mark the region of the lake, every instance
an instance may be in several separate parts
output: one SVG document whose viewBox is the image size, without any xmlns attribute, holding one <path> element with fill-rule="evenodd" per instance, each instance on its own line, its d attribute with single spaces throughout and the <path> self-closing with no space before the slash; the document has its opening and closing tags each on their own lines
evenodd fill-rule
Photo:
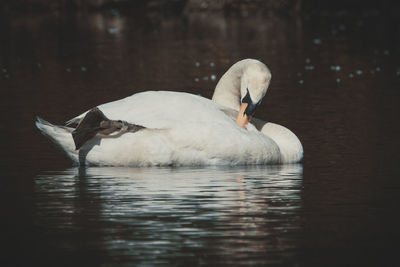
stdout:
<svg viewBox="0 0 400 267">
<path fill-rule="evenodd" d="M 33 10 L 6 13 L 0 20 L 0 65 L 2 156 L 2 213 L 3 266 L 30 265 L 123 265 L 152 266 L 191 265 L 352 266 L 396 266 L 400 234 L 398 212 L 400 182 L 399 178 L 398 103 L 400 91 L 400 29 L 395 6 L 383 5 L 376 8 L 309 8 L 300 13 L 276 14 L 261 12 L 252 17 L 246 12 L 196 12 L 180 15 L 152 11 L 127 15 L 120 7 L 74 12 L 37 12 Z M 298 136 L 304 147 L 304 159 L 301 164 L 279 166 L 134 168 L 76 167 L 35 128 L 34 121 L 37 115 L 55 124 L 60 124 L 97 105 L 148 90 L 184 91 L 210 98 L 219 78 L 233 63 L 244 58 L 256 58 L 267 64 L 273 73 L 270 88 L 256 113 L 257 117 L 286 126 Z"/>
</svg>

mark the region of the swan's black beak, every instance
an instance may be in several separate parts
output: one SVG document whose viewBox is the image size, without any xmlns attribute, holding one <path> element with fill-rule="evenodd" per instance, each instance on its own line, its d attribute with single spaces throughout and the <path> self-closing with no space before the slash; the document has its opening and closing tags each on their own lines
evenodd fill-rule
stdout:
<svg viewBox="0 0 400 267">
<path fill-rule="evenodd" d="M 247 93 L 243 99 L 242 98 L 242 103 L 246 103 L 248 104 L 244 112 L 246 114 L 249 116 L 253 116 L 257 107 L 258 106 L 260 102 L 254 103 L 253 102 L 250 96 L 249 91 L 247 88 Z"/>
</svg>

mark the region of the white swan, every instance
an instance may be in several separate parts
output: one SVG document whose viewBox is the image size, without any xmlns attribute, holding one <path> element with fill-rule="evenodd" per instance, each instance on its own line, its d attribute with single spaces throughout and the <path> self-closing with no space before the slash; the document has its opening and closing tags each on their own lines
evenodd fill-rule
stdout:
<svg viewBox="0 0 400 267">
<path fill-rule="evenodd" d="M 234 64 L 221 78 L 216 87 L 212 100 L 195 95 L 186 93 L 163 91 L 150 91 L 135 94 L 126 98 L 97 106 L 108 119 L 115 120 L 122 120 L 132 124 L 140 125 L 146 127 L 135 132 L 127 132 L 114 138 L 102 138 L 98 135 L 86 142 L 78 151 L 71 134 L 74 128 L 53 125 L 39 118 L 36 122 L 36 126 L 68 155 L 74 163 L 89 165 L 135 166 L 162 165 L 234 165 L 257 164 L 293 163 L 301 161 L 303 154 L 303 148 L 297 136 L 285 127 L 253 118 L 249 123 L 249 118 L 254 112 L 255 108 L 261 101 L 266 92 L 270 82 L 271 76 L 269 69 L 260 61 L 252 59 L 245 59 Z M 80 122 L 88 112 L 85 112 L 66 123 Z"/>
</svg>

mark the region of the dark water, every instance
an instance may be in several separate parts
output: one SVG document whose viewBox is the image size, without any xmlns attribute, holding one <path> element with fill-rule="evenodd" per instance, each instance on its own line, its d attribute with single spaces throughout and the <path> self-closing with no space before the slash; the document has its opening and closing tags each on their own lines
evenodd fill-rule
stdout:
<svg viewBox="0 0 400 267">
<path fill-rule="evenodd" d="M 330 9 L 306 10 L 299 14 L 261 15 L 202 13 L 179 17 L 169 16 L 160 18 L 152 13 L 128 16 L 114 9 L 100 12 L 7 14 L 0 19 L 0 64 L 2 160 L 2 220 L 3 266 L 44 264 L 63 265 L 209 265 L 358 266 L 398 266 L 398 241 L 400 237 L 398 213 L 400 183 L 399 176 L 398 108 L 400 81 L 400 30 L 396 10 L 387 5 L 379 8 Z M 58 125 L 96 105 L 147 90 L 165 90 L 184 91 L 211 97 L 217 81 L 229 66 L 241 58 L 259 58 L 270 67 L 273 77 L 270 89 L 256 116 L 286 126 L 298 135 L 305 149 L 305 159 L 301 165 L 237 168 L 76 168 L 35 129 L 33 124 L 36 114 Z"/>
<path fill-rule="evenodd" d="M 68 169 L 63 171 L 46 173 L 38 176 L 35 181 L 36 197 L 35 206 L 39 213 L 35 222 L 43 227 L 49 236 L 57 238 L 56 244 L 67 254 L 75 255 L 89 253 L 93 250 L 103 251 L 99 263 L 131 263 L 147 265 L 157 264 L 170 265 L 175 263 L 198 264 L 235 264 L 239 263 L 254 264 L 271 263 L 284 261 L 291 262 L 290 256 L 295 255 L 301 229 L 301 218 L 299 212 L 301 205 L 302 166 L 295 165 L 284 167 L 233 168 L 225 169 L 207 168 L 201 169 L 111 168 Z M 69 236 L 64 237 L 60 232 L 68 232 Z"/>
</svg>

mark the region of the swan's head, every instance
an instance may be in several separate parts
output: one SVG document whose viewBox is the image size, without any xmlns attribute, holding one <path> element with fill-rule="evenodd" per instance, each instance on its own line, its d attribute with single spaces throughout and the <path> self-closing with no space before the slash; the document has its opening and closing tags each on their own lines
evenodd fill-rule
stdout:
<svg viewBox="0 0 400 267">
<path fill-rule="evenodd" d="M 258 62 L 253 64 L 249 64 L 244 70 L 241 79 L 241 85 L 240 89 L 241 97 L 241 105 L 237 120 L 237 123 L 241 126 L 245 128 L 245 126 L 248 122 L 250 117 L 253 116 L 257 107 L 261 102 L 266 93 L 270 83 L 271 77 L 271 73 L 267 66 L 260 62 Z"/>
</svg>

